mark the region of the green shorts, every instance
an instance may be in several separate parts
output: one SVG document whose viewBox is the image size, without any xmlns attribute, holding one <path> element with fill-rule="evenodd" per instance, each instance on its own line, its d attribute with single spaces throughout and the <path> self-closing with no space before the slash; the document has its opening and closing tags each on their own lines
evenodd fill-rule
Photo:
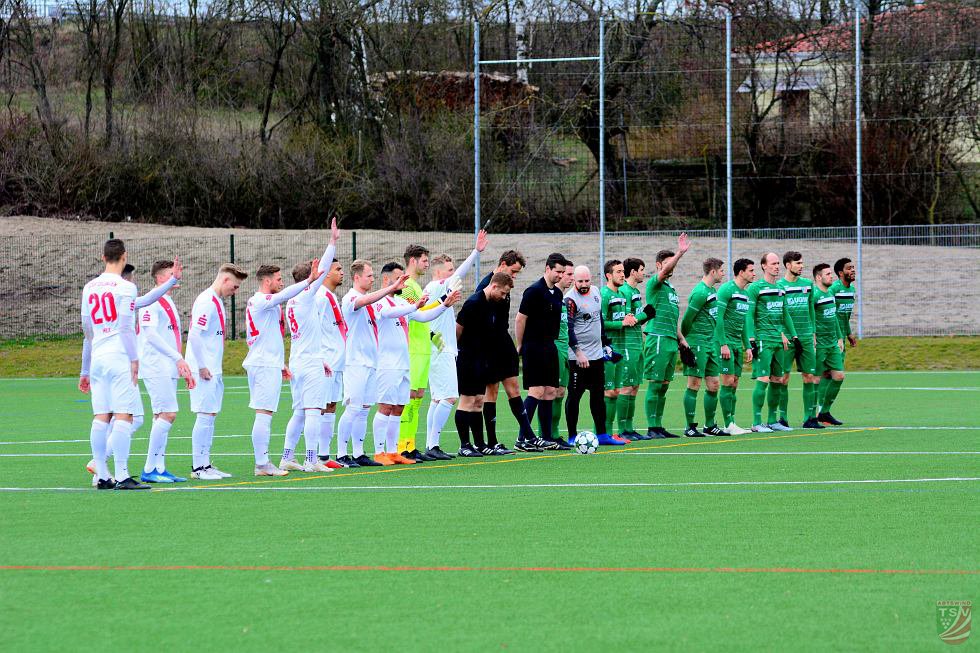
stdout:
<svg viewBox="0 0 980 653">
<path fill-rule="evenodd" d="M 836 345 L 829 347 L 818 347 L 816 350 L 816 375 L 822 375 L 828 371 L 843 371 L 844 367 L 844 356 L 840 349 Z"/>
<path fill-rule="evenodd" d="M 621 387 L 621 382 L 623 375 L 624 365 L 622 360 L 616 363 L 608 362 L 604 362 L 604 391 L 615 390 Z"/>
<path fill-rule="evenodd" d="M 431 353 L 427 352 L 423 354 L 410 353 L 410 389 L 414 390 L 427 388 L 428 386 Z"/>
<path fill-rule="evenodd" d="M 621 382 L 621 387 L 629 387 L 638 386 L 642 383 L 643 377 L 643 366 L 644 361 L 642 345 L 636 345 L 632 347 L 626 347 L 623 353 L 624 358 L 621 362 L 623 368 Z"/>
<path fill-rule="evenodd" d="M 752 378 L 780 376 L 786 373 L 786 368 L 783 367 L 783 354 L 788 353 L 784 351 L 781 344 L 762 344 L 758 356 L 753 359 L 752 368 Z"/>
<path fill-rule="evenodd" d="M 720 346 L 716 351 L 718 359 L 719 371 L 721 375 L 728 375 L 737 377 L 741 376 L 743 369 L 743 350 L 739 347 L 729 345 L 731 356 L 727 361 L 721 357 Z"/>
<path fill-rule="evenodd" d="M 678 348 L 678 340 L 669 337 L 654 335 L 647 335 L 644 345 L 644 371 L 643 375 L 646 380 L 663 382 L 672 380 L 674 375 Z"/>
<path fill-rule="evenodd" d="M 568 347 L 559 342 L 558 347 L 559 351 L 558 356 L 559 366 L 558 364 L 559 378 L 558 387 L 568 387 L 570 375 L 567 353 Z"/>
<path fill-rule="evenodd" d="M 797 371 L 810 374 L 816 374 L 816 352 L 812 342 L 812 336 L 804 336 L 805 340 L 801 340 L 802 350 L 798 360 L 796 359 L 795 350 L 791 343 L 789 349 L 782 352 L 781 363 L 785 374 L 791 372 L 795 361 Z"/>
<path fill-rule="evenodd" d="M 719 374 L 719 356 L 714 346 L 710 344 L 694 344 L 691 348 L 696 360 L 696 366 L 692 367 L 684 365 L 684 376 L 701 378 L 708 377 L 717 377 Z"/>
</svg>

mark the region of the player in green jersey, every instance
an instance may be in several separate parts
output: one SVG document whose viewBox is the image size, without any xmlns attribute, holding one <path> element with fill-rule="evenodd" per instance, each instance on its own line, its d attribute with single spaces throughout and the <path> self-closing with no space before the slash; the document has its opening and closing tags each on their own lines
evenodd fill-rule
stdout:
<svg viewBox="0 0 980 653">
<path fill-rule="evenodd" d="M 650 425 L 646 433 L 654 438 L 680 437 L 664 429 L 662 422 L 668 387 L 673 377 L 679 344 L 687 346 L 687 341 L 678 331 L 679 298 L 669 279 L 677 264 L 691 246 L 685 232 L 678 237 L 676 253 L 670 250 L 661 250 L 656 257 L 656 273 L 647 283 L 645 292 L 647 305 L 651 307 L 650 314 L 654 316 L 642 327 L 645 335 L 644 350 L 644 378 L 649 381 L 646 398 L 646 411 Z"/>
<path fill-rule="evenodd" d="M 620 427 L 620 437 L 630 440 L 646 440 L 652 437 L 636 431 L 633 422 L 636 405 L 636 400 L 643 375 L 643 339 L 642 326 L 648 318 L 644 311 L 644 298 L 641 287 L 645 279 L 645 262 L 638 258 L 628 258 L 623 261 L 625 281 L 619 292 L 627 299 L 627 312 L 636 318 L 636 325 L 623 328 L 624 336 L 621 385 L 618 396 L 616 409 Z"/>
<path fill-rule="evenodd" d="M 784 292 L 777 284 L 779 268 L 779 256 L 772 252 L 764 255 L 759 263 L 764 276 L 747 287 L 748 305 L 745 324 L 746 334 L 754 354 L 753 373 L 756 383 L 753 393 L 753 432 L 771 432 L 775 430 L 789 430 L 778 422 L 778 397 L 769 396 L 769 424 L 762 422 L 762 408 L 766 401 L 768 387 L 783 376 L 783 353 L 790 350 L 790 339 L 796 339 L 796 331 L 785 305 Z"/>
<path fill-rule="evenodd" d="M 844 337 L 852 348 L 857 346 L 857 339 L 851 329 L 851 318 L 855 301 L 855 290 L 856 268 L 851 259 L 845 257 L 836 261 L 834 265 L 834 272 L 838 278 L 830 287 L 830 291 L 834 295 L 837 307 L 837 317 Z M 818 389 L 823 416 L 818 415 L 818 420 L 825 424 L 834 425 L 842 425 L 840 421 L 832 417 L 829 411 L 837 392 L 832 392 L 828 400 L 832 379 L 825 374 Z M 846 360 L 846 350 L 842 355 Z"/>
<path fill-rule="evenodd" d="M 610 345 L 615 352 L 622 352 L 624 345 L 624 328 L 636 325 L 636 318 L 627 312 L 627 300 L 620 291 L 625 282 L 624 267 L 622 261 L 613 258 L 604 264 L 604 273 L 607 283 L 600 289 L 601 305 L 601 314 L 606 335 L 610 340 Z M 604 399 L 606 410 L 605 432 L 616 440 L 627 441 L 614 433 L 616 418 L 618 390 L 621 385 L 622 372 L 624 367 L 622 360 L 615 362 L 607 361 L 604 365 Z"/>
<path fill-rule="evenodd" d="M 844 335 L 840 326 L 837 303 L 831 288 L 833 277 L 829 264 L 821 263 L 813 268 L 814 288 L 817 376 L 829 379 L 829 384 L 820 386 L 825 391 L 817 397 L 817 417 L 821 423 L 840 424 L 824 406 L 833 403 L 844 379 Z"/>
<path fill-rule="evenodd" d="M 436 460 L 417 450 L 415 443 L 422 400 L 428 381 L 431 351 L 430 330 L 428 323 L 409 321 L 410 385 L 410 402 L 404 409 L 400 421 L 398 450 L 406 457 L 421 462 Z M 399 295 L 410 303 L 417 302 L 423 293 L 420 281 L 429 266 L 429 250 L 422 245 L 412 244 L 407 247 L 404 254 L 405 272 L 410 277 Z"/>
<path fill-rule="evenodd" d="M 733 267 L 734 279 L 722 285 L 717 291 L 717 304 L 718 310 L 715 328 L 715 344 L 718 349 L 718 354 L 722 384 L 719 395 L 725 429 L 728 435 L 743 435 L 751 432 L 738 426 L 735 421 L 736 403 L 736 393 L 744 362 L 753 362 L 753 350 L 749 347 L 745 327 L 745 320 L 748 309 L 748 301 L 747 288 L 755 279 L 754 263 L 749 259 L 743 258 L 735 261 Z"/>
<path fill-rule="evenodd" d="M 540 437 L 544 439 L 556 439 L 558 435 L 563 401 L 566 394 L 569 380 L 569 369 L 567 355 L 569 344 L 567 306 L 563 300 L 559 334 L 556 344 L 559 360 L 559 384 L 556 390 L 556 396 L 552 403 L 552 426 L 549 433 L 544 432 L 545 425 L 541 417 L 541 411 L 538 412 L 538 420 Z M 565 268 L 562 276 L 556 284 L 563 296 L 573 284 L 574 265 L 570 260 Z"/>
<path fill-rule="evenodd" d="M 715 330 L 718 313 L 716 288 L 725 276 L 724 263 L 719 259 L 711 257 L 703 262 L 703 277 L 688 296 L 688 304 L 681 322 L 680 332 L 687 340 L 694 355 L 695 365 L 684 365 L 684 373 L 688 379 L 684 399 L 684 408 L 687 421 L 686 437 L 703 437 L 707 435 L 729 435 L 717 426 L 715 417 L 717 408 L 719 385 L 719 362 L 715 339 Z M 704 409 L 705 420 L 703 433 L 697 429 L 696 412 L 698 392 L 703 378 L 705 386 Z"/>
<path fill-rule="evenodd" d="M 803 255 L 796 251 L 788 251 L 782 256 L 786 274 L 777 284 L 784 290 L 786 306 L 797 332 L 800 345 L 793 350 L 784 354 L 782 395 L 779 399 L 780 415 L 779 424 L 788 428 L 788 389 L 792 364 L 795 359 L 797 370 L 802 373 L 803 385 L 803 403 L 804 411 L 802 429 L 821 429 L 825 427 L 817 421 L 815 411 L 819 378 L 816 374 L 816 360 L 814 326 L 813 282 L 801 276 L 803 269 Z"/>
</svg>

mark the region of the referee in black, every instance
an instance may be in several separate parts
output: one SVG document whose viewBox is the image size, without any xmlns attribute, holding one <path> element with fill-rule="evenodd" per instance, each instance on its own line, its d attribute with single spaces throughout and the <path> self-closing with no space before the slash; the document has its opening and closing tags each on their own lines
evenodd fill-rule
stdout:
<svg viewBox="0 0 980 653">
<path fill-rule="evenodd" d="M 528 393 L 524 406 L 529 420 L 533 419 L 535 411 L 539 406 L 542 433 L 551 433 L 552 421 L 552 403 L 555 398 L 559 382 L 557 341 L 559 334 L 563 299 L 561 291 L 556 285 L 564 273 L 565 265 L 571 264 L 566 257 L 559 253 L 552 253 L 547 259 L 543 277 L 527 288 L 524 292 L 516 319 L 515 330 L 517 348 L 523 360 L 523 384 Z M 571 444 L 559 437 L 546 438 L 547 448 L 565 450 L 571 449 Z M 523 441 L 519 440 L 515 448 L 522 449 Z"/>
</svg>

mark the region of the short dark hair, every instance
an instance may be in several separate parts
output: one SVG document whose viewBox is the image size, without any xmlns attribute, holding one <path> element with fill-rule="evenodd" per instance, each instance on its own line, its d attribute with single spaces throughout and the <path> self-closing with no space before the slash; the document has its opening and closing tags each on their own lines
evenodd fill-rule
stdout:
<svg viewBox="0 0 980 653">
<path fill-rule="evenodd" d="M 627 277 L 634 271 L 639 269 L 641 267 L 645 268 L 645 264 L 643 260 L 635 257 L 630 257 L 623 260 L 624 272 Z"/>
<path fill-rule="evenodd" d="M 172 260 L 159 260 L 155 261 L 151 267 L 151 278 L 155 279 L 158 274 L 162 271 L 173 268 L 174 264 Z"/>
<path fill-rule="evenodd" d="M 656 256 L 656 263 L 661 263 L 666 260 L 674 256 L 674 252 L 668 249 L 664 249 L 659 251 Z"/>
<path fill-rule="evenodd" d="M 407 264 L 412 257 L 418 259 L 425 255 L 429 255 L 429 250 L 423 246 L 418 244 L 409 244 L 404 253 L 404 259 Z"/>
<path fill-rule="evenodd" d="M 550 269 L 554 269 L 559 265 L 564 266 L 569 263 L 565 256 L 560 253 L 552 253 L 547 257 L 546 262 L 546 267 Z"/>
<path fill-rule="evenodd" d="M 815 277 L 822 272 L 822 271 L 831 267 L 828 263 L 819 263 L 813 267 L 812 271 L 813 277 Z"/>
<path fill-rule="evenodd" d="M 133 274 L 135 271 L 135 267 L 131 264 L 127 263 L 124 267 L 121 274 L 123 278 L 131 279 Z"/>
<path fill-rule="evenodd" d="M 783 264 L 784 266 L 791 262 L 800 261 L 804 258 L 801 253 L 796 251 L 787 251 L 783 256 Z"/>
<path fill-rule="evenodd" d="M 705 259 L 703 263 L 703 268 L 704 274 L 708 274 L 723 267 L 724 263 L 719 258 L 710 257 Z"/>
<path fill-rule="evenodd" d="M 122 240 L 113 238 L 106 241 L 103 247 L 103 256 L 106 263 L 114 263 L 119 261 L 126 252 L 125 244 Z"/>
<path fill-rule="evenodd" d="M 295 282 L 299 282 L 308 278 L 312 269 L 311 262 L 301 262 L 294 266 L 291 273 Z"/>
<path fill-rule="evenodd" d="M 611 259 L 605 263 L 604 268 L 604 275 L 608 275 L 612 274 L 613 270 L 616 265 L 621 265 L 622 261 L 615 259 Z"/>
<path fill-rule="evenodd" d="M 513 278 L 509 274 L 502 272 L 496 272 L 491 277 L 490 284 L 493 284 L 509 288 L 513 288 L 514 284 Z"/>
<path fill-rule="evenodd" d="M 755 264 L 752 260 L 745 258 L 741 258 L 736 260 L 733 267 L 733 271 L 735 275 L 736 275 L 747 269 L 750 266 Z"/>
<path fill-rule="evenodd" d="M 851 258 L 843 257 L 836 261 L 833 267 L 835 274 L 839 276 L 843 273 L 843 271 L 847 264 L 852 262 Z"/>
<path fill-rule="evenodd" d="M 273 265 L 263 265 L 258 268 L 256 275 L 256 278 L 260 281 L 265 278 L 272 277 L 277 273 L 281 271 L 280 267 Z"/>
<path fill-rule="evenodd" d="M 396 270 L 400 270 L 404 271 L 404 266 L 397 262 L 393 261 L 385 264 L 381 269 L 382 274 L 390 273 Z"/>
<path fill-rule="evenodd" d="M 519 263 L 522 267 L 526 267 L 526 259 L 518 250 L 507 250 L 501 254 L 498 260 L 498 266 L 502 264 L 509 266 Z"/>
</svg>

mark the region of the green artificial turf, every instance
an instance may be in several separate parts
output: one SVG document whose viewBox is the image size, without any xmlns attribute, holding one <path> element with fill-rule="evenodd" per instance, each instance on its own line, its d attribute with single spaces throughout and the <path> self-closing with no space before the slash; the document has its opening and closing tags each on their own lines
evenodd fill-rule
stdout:
<svg viewBox="0 0 980 653">
<path fill-rule="evenodd" d="M 148 649 L 267 650 L 281 648 L 364 650 L 944 650 L 936 629 L 936 601 L 980 599 L 980 372 L 851 373 L 832 412 L 847 423 L 838 429 L 635 443 L 589 456 L 547 453 L 262 479 L 253 478 L 246 379 L 226 378 L 225 409 L 216 422 L 215 463 L 236 476 L 223 482 L 183 484 L 148 493 L 94 492 L 87 471 L 90 406 L 71 379 L 1 380 L 0 466 L 3 490 L 0 538 L 0 650 Z M 183 391 L 180 416 L 171 434 L 169 465 L 175 473 L 188 473 L 191 419 Z M 666 427 L 676 431 L 683 425 L 682 380 L 676 380 L 668 397 Z M 130 470 L 138 473 L 145 456 L 149 423 L 135 435 Z M 738 404 L 738 423 L 750 424 L 751 387 L 745 377 Z M 794 377 L 790 400 L 791 423 L 800 424 L 800 380 Z M 502 403 L 499 415 L 504 442 L 513 442 L 515 423 Z M 288 414 L 278 413 L 273 423 L 273 451 L 278 454 Z M 447 451 L 457 442 L 451 419 L 442 440 Z M 645 426 L 641 390 L 636 426 Z M 591 425 L 583 402 L 582 427 Z"/>
</svg>

